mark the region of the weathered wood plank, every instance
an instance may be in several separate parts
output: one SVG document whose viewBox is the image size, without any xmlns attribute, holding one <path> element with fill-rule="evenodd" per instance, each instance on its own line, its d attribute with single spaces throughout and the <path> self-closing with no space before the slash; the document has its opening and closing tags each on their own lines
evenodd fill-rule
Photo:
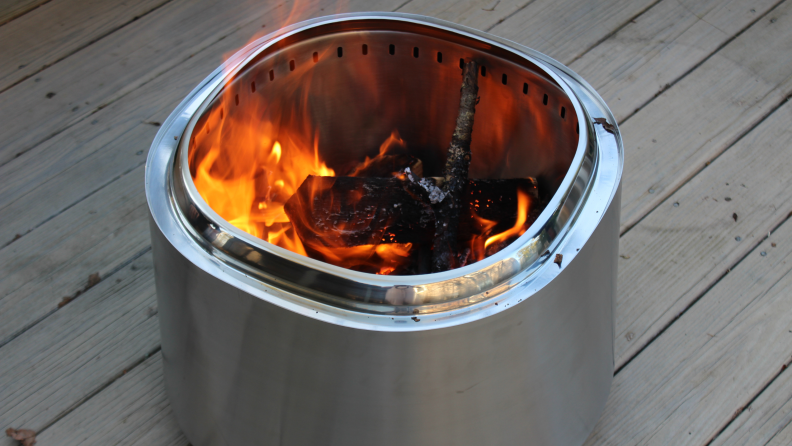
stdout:
<svg viewBox="0 0 792 446">
<path fill-rule="evenodd" d="M 44 140 L 70 126 L 187 60 L 198 52 L 227 37 L 238 29 L 255 23 L 261 35 L 264 25 L 276 30 L 285 20 L 295 21 L 323 14 L 322 7 L 330 5 L 324 0 L 311 0 L 304 11 L 290 15 L 290 4 L 262 4 L 229 0 L 213 2 L 197 2 L 186 0 L 173 0 L 165 5 L 0 94 L 0 139 L 4 143 L 0 148 L 0 164 L 5 163 Z M 350 3 L 349 8 L 379 8 L 395 4 L 397 0 L 383 0 L 372 3 L 358 0 Z M 218 54 L 215 67 L 222 62 L 222 54 Z M 250 34 L 245 36 L 245 42 L 251 38 Z"/>
<path fill-rule="evenodd" d="M 0 25 L 3 25 L 46 3 L 51 0 L 4 0 L 0 6 Z"/>
<path fill-rule="evenodd" d="M 764 0 L 760 1 L 738 0 L 721 1 L 713 0 L 663 0 L 633 20 L 616 33 L 570 64 L 571 68 L 583 76 L 607 102 L 618 122 L 634 112 L 709 56 L 722 45 L 764 14 L 777 4 L 779 0 Z"/>
<path fill-rule="evenodd" d="M 710 446 L 768 445 L 787 445 L 792 444 L 792 370 L 785 370 L 714 440 Z"/>
<path fill-rule="evenodd" d="M 492 33 L 517 42 L 537 50 L 565 63 L 570 62 L 583 54 L 609 35 L 652 6 L 658 0 L 642 0 L 638 1 L 620 0 L 600 0 L 593 2 L 562 2 L 551 0 L 536 0 L 490 29 Z"/>
<path fill-rule="evenodd" d="M 103 278 L 125 263 L 129 258 L 147 247 L 149 240 L 147 211 L 143 187 L 143 167 L 141 166 L 40 227 L 34 237 L 24 237 L 0 251 L 0 346 L 17 333 L 54 310 L 64 296 L 71 296 L 85 287 L 90 274 L 98 272 Z"/>
<path fill-rule="evenodd" d="M 123 1 L 87 0 L 53 0 L 0 28 L 0 91 L 52 64 L 151 11 L 170 0 L 148 0 L 132 2 Z"/>
<path fill-rule="evenodd" d="M 761 244 L 620 372 L 616 375 L 604 413 L 585 445 L 705 445 L 730 421 L 738 409 L 748 404 L 772 379 L 792 355 L 792 337 L 789 322 L 792 318 L 792 301 L 789 297 L 789 290 L 792 286 L 792 220 L 787 222 Z"/>
<path fill-rule="evenodd" d="M 113 445 L 118 446 L 185 446 L 189 443 L 178 427 L 167 400 L 164 388 L 161 353 L 158 352 L 95 396 L 39 434 L 37 445 L 42 446 L 68 445 L 97 446 Z"/>
<path fill-rule="evenodd" d="M 622 199 L 622 228 L 629 228 L 683 184 L 742 135 L 760 121 L 792 93 L 792 59 L 778 56 L 792 53 L 792 2 L 787 1 L 776 8 L 715 54 L 690 74 L 639 111 L 621 126 L 624 139 L 628 145 Z"/>
<path fill-rule="evenodd" d="M 772 229 L 786 218 L 792 209 L 792 178 L 788 173 L 792 167 L 792 130 L 789 125 L 792 120 L 792 104 L 787 104 L 773 114 L 658 207 L 621 238 L 618 280 L 619 295 L 616 304 L 616 332 L 615 347 L 617 369 L 669 324 L 752 248 Z"/>
<path fill-rule="evenodd" d="M 531 0 L 468 0 L 464 1 L 444 0 L 412 0 L 397 11 L 400 12 L 425 15 L 453 22 L 478 29 L 487 30 L 504 21 L 506 18 L 529 5 Z"/>
<path fill-rule="evenodd" d="M 159 346 L 159 332 L 154 284 L 152 255 L 148 252 L 85 293 L 56 313 L 1 348 L 0 379 L 0 426 L 21 426 L 38 431 L 51 423 L 64 413 L 80 404 L 85 398 L 116 378 L 125 369 L 130 368 Z M 9 446 L 16 443 L 3 436 L 0 440 L 0 445 Z"/>
<path fill-rule="evenodd" d="M 128 172 L 143 164 L 150 144 L 159 128 L 151 123 L 161 123 L 185 95 L 204 78 L 217 62 L 216 55 L 224 50 L 231 51 L 242 36 L 236 34 L 218 43 L 211 51 L 202 52 L 177 67 L 166 76 L 160 77 L 133 92 L 127 97 L 99 111 L 86 120 L 68 129 L 0 168 L 0 247 L 17 237 L 24 234 Z"/>
</svg>

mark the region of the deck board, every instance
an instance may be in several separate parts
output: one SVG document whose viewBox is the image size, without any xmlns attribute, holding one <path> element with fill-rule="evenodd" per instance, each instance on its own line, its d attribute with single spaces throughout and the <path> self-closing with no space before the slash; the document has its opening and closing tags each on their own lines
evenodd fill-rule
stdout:
<svg viewBox="0 0 792 446">
<path fill-rule="evenodd" d="M 623 444 L 647 445 L 708 444 L 727 424 L 737 412 L 747 405 L 775 376 L 792 354 L 792 335 L 789 331 L 789 322 L 792 317 L 792 300 L 787 297 L 792 281 L 792 222 L 788 222 L 772 235 L 634 360 L 616 375 L 607 406 L 603 415 L 586 445 Z"/>
<path fill-rule="evenodd" d="M 701 0 L 682 2 L 678 0 L 663 0 L 629 23 L 615 34 L 579 58 L 570 63 L 570 67 L 596 87 L 598 92 L 608 104 L 617 121 L 621 123 L 660 93 L 668 88 L 730 40 L 742 32 L 778 4 L 778 0 L 749 1 L 745 0 Z"/>
<path fill-rule="evenodd" d="M 714 440 L 711 446 L 770 445 L 777 446 L 792 444 L 792 370 L 788 370 L 790 359 L 782 368 L 779 374 L 769 386 Z"/>
<path fill-rule="evenodd" d="M 5 0 L 0 6 L 0 25 L 3 25 L 25 14 L 46 3 L 51 0 Z"/>
<path fill-rule="evenodd" d="M 0 91 L 2 91 L 98 40 L 99 40 L 171 0 L 148 0 L 129 2 L 122 0 L 53 0 L 0 28 Z"/>
<path fill-rule="evenodd" d="M 113 381 L 126 369 L 132 368 L 146 355 L 159 348 L 159 331 L 153 275 L 153 261 L 150 252 L 136 259 L 113 276 L 87 291 L 83 296 L 2 347 L 3 360 L 0 364 L 0 388 L 5 389 L 0 396 L 0 418 L 5 425 L 24 426 L 39 431 L 75 407 L 103 386 Z"/>
<path fill-rule="evenodd" d="M 787 444 L 792 436 L 788 413 L 791 377 L 783 368 L 792 358 L 788 333 L 792 304 L 784 294 L 792 285 L 792 201 L 785 194 L 791 187 L 792 106 L 784 104 L 792 89 L 792 61 L 782 55 L 792 53 L 791 1 L 598 0 L 593 2 L 505 0 L 501 1 L 353 0 L 347 10 L 395 10 L 426 14 L 492 32 L 545 52 L 575 69 L 601 92 L 618 116 L 627 147 L 616 319 L 617 374 L 606 410 L 588 444 L 714 444 Z M 144 157 L 158 126 L 181 99 L 228 54 L 268 28 L 340 10 L 331 1 L 315 0 L 290 17 L 290 3 L 152 1 L 113 8 L 113 2 L 53 0 L 0 26 L 0 36 L 21 36 L 8 47 L 32 49 L 0 52 L 0 83 L 22 81 L 0 93 L 0 241 L 0 405 L 0 424 L 39 429 L 39 444 L 187 445 L 169 409 L 162 385 L 161 356 L 158 352 L 158 331 L 142 178 Z M 103 281 L 61 309 L 58 302 L 84 288 L 89 274 L 99 271 Z M 64 24 L 64 30 L 37 35 L 22 25 L 48 22 Z M 70 5 L 84 5 L 58 17 L 47 17 Z M 0 20 L 17 3 L 0 8 Z M 14 69 L 27 56 L 29 69 Z M 0 446 L 15 444 L 2 437 Z"/>
<path fill-rule="evenodd" d="M 767 14 L 688 75 L 643 108 L 620 126 L 625 139 L 630 141 L 631 153 L 625 157 L 625 176 L 640 179 L 640 183 L 625 188 L 622 197 L 622 228 L 630 228 L 659 202 L 665 199 L 772 111 L 792 93 L 792 59 L 778 56 L 792 52 L 792 2 L 786 1 Z M 657 156 L 657 150 L 662 150 L 662 156 Z"/>
</svg>

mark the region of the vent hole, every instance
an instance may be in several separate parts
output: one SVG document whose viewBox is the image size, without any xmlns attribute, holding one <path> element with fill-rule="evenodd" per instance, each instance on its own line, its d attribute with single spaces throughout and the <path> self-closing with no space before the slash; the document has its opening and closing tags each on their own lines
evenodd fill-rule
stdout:
<svg viewBox="0 0 792 446">
<path fill-rule="evenodd" d="M 389 53 L 390 55 L 394 55 L 395 53 L 395 45 L 391 44 L 389 46 Z"/>
<path fill-rule="evenodd" d="M 526 83 L 524 83 L 523 88 L 523 94 L 528 94 L 528 84 Z"/>
<path fill-rule="evenodd" d="M 238 105 L 239 105 L 239 96 L 237 93 L 235 96 L 235 104 Z"/>
<path fill-rule="evenodd" d="M 418 58 L 419 56 L 419 48 L 414 46 L 413 53 L 414 58 Z"/>
<path fill-rule="evenodd" d="M 459 67 L 462 69 L 464 69 L 465 63 L 463 58 L 460 58 L 459 63 Z"/>
<path fill-rule="evenodd" d="M 482 77 L 486 77 L 486 68 L 485 66 L 481 66 L 481 73 Z"/>
<path fill-rule="evenodd" d="M 318 62 L 319 58 L 319 56 L 318 52 L 314 52 L 313 55 L 313 61 L 314 63 Z"/>
<path fill-rule="evenodd" d="M 254 93 L 256 92 L 256 85 L 254 80 L 252 83 L 251 81 L 251 92 Z"/>
<path fill-rule="evenodd" d="M 294 71 L 295 69 L 295 61 L 293 60 L 292 59 L 289 63 L 290 71 Z"/>
<path fill-rule="evenodd" d="M 502 74 L 502 84 L 506 85 L 507 83 L 507 76 L 504 72 L 504 74 Z"/>
<path fill-rule="evenodd" d="M 275 70 L 270 70 L 269 75 L 270 80 L 273 81 L 274 81 L 275 76 L 274 71 Z"/>
<path fill-rule="evenodd" d="M 544 94 L 543 99 L 543 104 L 546 105 L 548 104 L 548 95 L 546 94 Z"/>
<path fill-rule="evenodd" d="M 579 123 L 576 123 L 576 132 L 579 136 Z"/>
<path fill-rule="evenodd" d="M 363 55 L 367 55 L 368 53 L 368 48 L 367 44 L 363 44 L 362 47 L 362 53 Z"/>
<path fill-rule="evenodd" d="M 438 63 L 442 63 L 443 59 L 442 53 L 440 52 L 438 52 L 437 55 L 437 61 Z"/>
<path fill-rule="evenodd" d="M 339 58 L 343 56 L 343 49 L 342 47 L 338 47 L 337 50 L 337 54 Z"/>
<path fill-rule="evenodd" d="M 565 119 L 565 115 L 566 111 L 565 112 L 565 107 L 561 107 L 560 115 L 562 119 Z"/>
</svg>

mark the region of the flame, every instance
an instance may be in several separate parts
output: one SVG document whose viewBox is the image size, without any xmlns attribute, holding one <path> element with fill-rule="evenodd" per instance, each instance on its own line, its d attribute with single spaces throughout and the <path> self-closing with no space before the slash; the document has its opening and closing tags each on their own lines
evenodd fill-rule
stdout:
<svg viewBox="0 0 792 446">
<path fill-rule="evenodd" d="M 530 196 L 525 192 L 521 190 L 517 190 L 518 204 L 517 219 L 513 227 L 505 231 L 490 237 L 485 241 L 484 245 L 485 249 L 496 243 L 506 241 L 510 239 L 518 237 L 525 233 L 527 229 L 525 226 L 527 219 L 530 202 Z"/>
<path fill-rule="evenodd" d="M 478 233 L 473 236 L 469 247 L 471 251 L 466 263 L 467 264 L 473 263 L 481 260 L 495 253 L 525 233 L 529 225 L 526 225 L 531 205 L 531 198 L 529 194 L 523 190 L 517 189 L 517 219 L 512 227 L 499 233 L 492 234 L 493 229 L 497 226 L 499 222 L 485 219 L 475 214 L 475 209 L 479 208 L 477 203 L 472 204 L 474 211 L 472 214 L 472 219 L 480 229 Z"/>
<path fill-rule="evenodd" d="M 373 158 L 366 156 L 364 161 L 354 168 L 348 175 L 351 176 L 359 176 L 368 168 L 375 164 L 379 161 L 384 159 L 390 155 L 394 155 L 400 152 L 406 152 L 406 144 L 399 134 L 398 130 L 393 130 L 391 134 L 380 146 L 378 155 Z M 395 176 L 403 174 L 400 172 L 391 172 Z"/>
<path fill-rule="evenodd" d="M 313 257 L 338 266 L 378 274 L 401 274 L 419 253 L 413 243 L 395 243 L 394 234 L 383 234 L 381 239 L 368 241 L 356 246 L 347 246 L 318 236 L 315 240 L 302 239 L 283 207 L 309 176 L 332 177 L 339 175 L 360 176 L 372 166 L 380 170 L 409 160 L 412 172 L 420 177 L 423 169 L 421 161 L 413 157 L 407 149 L 408 145 L 395 128 L 379 147 L 378 154 L 372 158 L 367 157 L 352 168 L 337 172 L 320 154 L 320 135 L 311 119 L 311 100 L 321 96 L 322 91 L 311 90 L 311 64 L 298 64 L 290 76 L 300 82 L 285 82 L 265 87 L 272 78 L 266 78 L 262 81 L 241 75 L 238 82 L 231 83 L 196 125 L 190 143 L 190 167 L 195 186 L 206 203 L 225 220 L 241 230 L 265 241 L 302 255 Z M 526 192 L 518 191 L 518 217 L 512 228 L 493 235 L 500 222 L 487 220 L 475 214 L 478 205 L 471 205 L 471 216 L 477 228 L 470 241 L 459 247 L 465 253 L 458 266 L 473 263 L 495 253 L 507 243 L 525 232 L 531 199 Z M 264 88 L 279 88 L 281 96 L 294 98 L 293 104 L 269 104 L 261 93 Z M 366 222 L 340 222 L 337 226 L 340 231 Z M 380 176 L 405 176 L 404 169 L 393 169 Z M 334 57 L 335 47 L 318 54 L 317 58 Z M 322 191 L 311 190 L 311 199 Z M 359 201 L 361 192 L 351 199 Z M 374 88 L 374 83 L 360 88 Z"/>
<path fill-rule="evenodd" d="M 413 243 L 391 243 L 392 235 L 384 234 L 382 243 L 345 246 L 323 239 L 319 242 L 301 240 L 284 209 L 284 205 L 309 175 L 331 177 L 337 173 L 320 158 L 318 135 L 309 144 L 305 139 L 288 132 L 276 132 L 272 123 L 266 122 L 253 124 L 252 120 L 239 117 L 232 119 L 219 108 L 210 112 L 202 131 L 196 133 L 195 148 L 191 153 L 192 165 L 196 165 L 193 177 L 195 185 L 201 196 L 220 216 L 236 227 L 252 235 L 302 255 L 318 258 L 329 263 L 356 270 L 378 274 L 399 273 L 411 260 Z M 461 250 L 469 250 L 459 266 L 476 262 L 494 253 L 525 232 L 531 199 L 526 191 L 517 190 L 517 219 L 512 227 L 496 234 L 491 234 L 499 222 L 488 220 L 476 215 L 477 203 L 471 203 L 471 217 L 479 228 L 467 247 L 461 246 Z M 406 145 L 395 130 L 382 144 L 376 157 L 367 157 L 352 173 L 398 151 L 403 150 Z M 355 222 L 341 222 L 338 226 L 339 233 L 354 226 Z M 323 191 L 317 182 L 309 197 L 314 197 Z M 352 201 L 361 200 L 363 191 L 353 191 Z M 281 133 L 282 141 L 273 139 L 274 133 Z M 391 174 L 404 176 L 402 171 Z M 312 222 L 307 222 L 306 227 L 312 227 Z"/>
</svg>

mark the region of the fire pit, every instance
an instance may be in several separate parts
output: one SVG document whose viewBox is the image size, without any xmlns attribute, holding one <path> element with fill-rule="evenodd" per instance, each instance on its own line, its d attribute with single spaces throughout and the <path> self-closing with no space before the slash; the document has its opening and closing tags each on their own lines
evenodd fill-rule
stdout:
<svg viewBox="0 0 792 446">
<path fill-rule="evenodd" d="M 607 398 L 613 371 L 612 333 L 618 240 L 622 146 L 612 115 L 597 94 L 574 73 L 542 54 L 487 34 L 433 19 L 403 14 L 369 13 L 338 15 L 300 23 L 253 42 L 213 73 L 182 102 L 161 128 L 149 154 L 146 174 L 167 390 L 178 421 L 193 445 L 279 444 L 380 445 L 580 444 L 592 429 Z M 479 64 L 479 95 L 471 149 L 470 179 L 481 182 L 517 179 L 535 189 L 532 201 L 519 194 L 518 222 L 471 230 L 469 247 L 458 268 L 430 275 L 403 261 L 414 241 L 410 231 L 388 233 L 394 243 L 336 246 L 328 233 L 301 235 L 283 208 L 310 174 L 318 185 L 339 172 L 358 172 L 363 161 L 388 153 L 395 144 L 413 170 L 437 171 L 455 124 L 462 65 L 473 59 Z M 500 251 L 481 248 L 501 241 Z M 369 229 L 373 223 L 361 221 L 356 228 Z"/>
</svg>

